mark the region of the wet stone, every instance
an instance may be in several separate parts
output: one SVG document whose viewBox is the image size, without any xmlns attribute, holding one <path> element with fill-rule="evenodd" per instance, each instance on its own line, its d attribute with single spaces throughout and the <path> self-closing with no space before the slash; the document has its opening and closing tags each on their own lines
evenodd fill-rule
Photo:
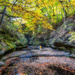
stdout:
<svg viewBox="0 0 75 75">
<path fill-rule="evenodd" d="M 5 65 L 6 64 L 2 61 L 0 61 L 0 67 Z"/>
</svg>

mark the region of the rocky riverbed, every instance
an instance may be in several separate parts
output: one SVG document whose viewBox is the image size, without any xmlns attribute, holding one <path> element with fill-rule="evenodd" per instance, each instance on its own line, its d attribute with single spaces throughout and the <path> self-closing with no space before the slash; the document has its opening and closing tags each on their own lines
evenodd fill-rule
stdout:
<svg viewBox="0 0 75 75">
<path fill-rule="evenodd" d="M 34 49 L 28 50 L 22 49 L 22 51 L 16 51 L 11 53 L 7 55 L 2 58 L 2 61 L 5 61 L 5 66 L 2 66 L 0 69 L 0 75 L 75 75 L 75 60 L 74 58 L 70 58 L 70 56 L 68 52 L 60 51 L 53 50 L 52 48 L 45 48 L 41 49 Z"/>
</svg>

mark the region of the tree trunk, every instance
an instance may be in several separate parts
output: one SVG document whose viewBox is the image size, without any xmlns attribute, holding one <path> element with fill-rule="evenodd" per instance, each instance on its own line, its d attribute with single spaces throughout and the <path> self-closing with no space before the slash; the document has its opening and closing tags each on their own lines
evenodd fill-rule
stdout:
<svg viewBox="0 0 75 75">
<path fill-rule="evenodd" d="M 0 28 L 1 28 L 3 21 L 6 11 L 6 6 L 5 6 L 3 11 L 2 14 L 1 20 L 0 23 Z"/>
</svg>

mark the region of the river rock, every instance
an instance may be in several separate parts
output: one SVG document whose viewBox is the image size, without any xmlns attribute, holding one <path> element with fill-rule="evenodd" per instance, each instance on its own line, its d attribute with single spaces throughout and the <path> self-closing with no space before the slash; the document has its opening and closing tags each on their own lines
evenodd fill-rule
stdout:
<svg viewBox="0 0 75 75">
<path fill-rule="evenodd" d="M 11 53 L 10 53 L 3 57 L 2 58 L 1 60 L 5 60 L 9 58 L 16 57 L 20 56 L 20 55 L 28 53 L 25 51 L 16 51 Z"/>
<path fill-rule="evenodd" d="M 0 55 L 4 54 L 5 52 L 6 51 L 2 50 L 0 51 Z"/>
<path fill-rule="evenodd" d="M 71 54 L 70 57 L 75 58 L 75 54 Z"/>
<path fill-rule="evenodd" d="M 6 64 L 2 61 L 0 61 L 0 67 L 5 65 Z"/>
</svg>

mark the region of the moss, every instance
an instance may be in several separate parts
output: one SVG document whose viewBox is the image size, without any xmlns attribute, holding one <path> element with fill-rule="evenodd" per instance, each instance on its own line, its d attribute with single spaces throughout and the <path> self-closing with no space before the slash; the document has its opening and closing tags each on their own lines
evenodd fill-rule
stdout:
<svg viewBox="0 0 75 75">
<path fill-rule="evenodd" d="M 0 49 L 1 51 L 3 47 L 0 43 Z"/>
<path fill-rule="evenodd" d="M 60 47 L 61 50 L 65 50 L 65 47 Z"/>
</svg>

